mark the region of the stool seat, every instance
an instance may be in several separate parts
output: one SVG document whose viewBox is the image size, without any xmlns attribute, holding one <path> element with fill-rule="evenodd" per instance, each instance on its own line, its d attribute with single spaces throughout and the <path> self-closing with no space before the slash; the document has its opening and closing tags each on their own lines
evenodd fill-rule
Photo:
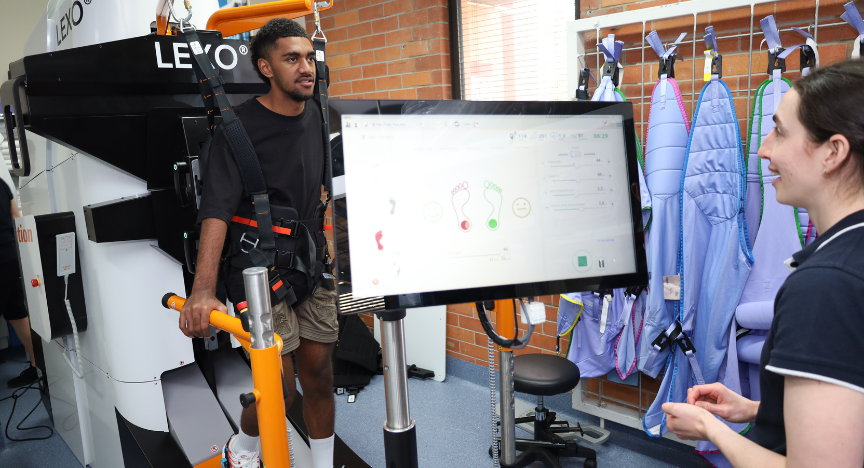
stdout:
<svg viewBox="0 0 864 468">
<path fill-rule="evenodd" d="M 580 372 L 576 364 L 560 356 L 545 354 L 524 354 L 514 357 L 514 383 L 515 391 L 540 396 L 551 396 L 571 391 L 580 381 Z"/>
</svg>

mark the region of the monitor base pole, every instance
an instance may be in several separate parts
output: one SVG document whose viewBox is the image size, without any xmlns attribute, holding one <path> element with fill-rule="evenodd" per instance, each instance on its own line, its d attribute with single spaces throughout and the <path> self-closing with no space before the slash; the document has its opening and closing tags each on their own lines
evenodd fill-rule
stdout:
<svg viewBox="0 0 864 468">
<path fill-rule="evenodd" d="M 382 340 L 387 418 L 384 427 L 385 461 L 386 468 L 418 468 L 418 462 L 415 421 L 410 418 L 407 383 L 407 369 L 403 320 L 406 314 L 405 309 L 396 309 L 375 313 L 381 321 L 382 330 L 381 334 Z"/>
</svg>

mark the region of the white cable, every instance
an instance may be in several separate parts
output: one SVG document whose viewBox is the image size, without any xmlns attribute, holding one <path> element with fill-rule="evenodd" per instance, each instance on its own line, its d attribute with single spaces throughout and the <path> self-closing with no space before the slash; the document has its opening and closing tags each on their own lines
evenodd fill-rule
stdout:
<svg viewBox="0 0 864 468">
<path fill-rule="evenodd" d="M 72 369 L 76 376 L 81 379 L 84 379 L 83 371 L 78 369 L 83 369 L 83 363 L 80 354 L 80 348 L 79 339 L 76 322 L 72 312 L 71 305 L 68 299 L 68 275 L 64 277 L 65 283 L 64 300 L 72 328 L 76 355 L 78 363 L 78 368 L 76 368 L 65 353 L 63 354 L 63 358 Z"/>
<path fill-rule="evenodd" d="M 288 442 L 290 462 L 290 466 L 294 467 L 298 465 L 295 464 L 295 459 L 293 447 L 292 436 L 292 429 L 290 421 L 288 424 L 287 430 Z"/>
<path fill-rule="evenodd" d="M 495 372 L 495 346 L 492 340 L 487 338 L 488 342 L 489 383 L 490 390 L 491 410 L 492 445 L 493 468 L 500 468 L 499 453 L 498 421 L 497 408 L 497 401 L 496 394 L 497 390 Z"/>
</svg>

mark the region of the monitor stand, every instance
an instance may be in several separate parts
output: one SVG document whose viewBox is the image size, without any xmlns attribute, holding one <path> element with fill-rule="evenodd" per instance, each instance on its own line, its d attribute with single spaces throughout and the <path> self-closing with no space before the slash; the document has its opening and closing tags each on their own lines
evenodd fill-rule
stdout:
<svg viewBox="0 0 864 468">
<path fill-rule="evenodd" d="M 384 370 L 386 412 L 387 416 L 384 428 L 385 462 L 386 467 L 418 468 L 418 462 L 415 421 L 410 418 L 407 383 L 407 369 L 403 320 L 406 314 L 405 309 L 396 309 L 375 313 L 381 321 L 382 328 L 381 333 Z"/>
</svg>

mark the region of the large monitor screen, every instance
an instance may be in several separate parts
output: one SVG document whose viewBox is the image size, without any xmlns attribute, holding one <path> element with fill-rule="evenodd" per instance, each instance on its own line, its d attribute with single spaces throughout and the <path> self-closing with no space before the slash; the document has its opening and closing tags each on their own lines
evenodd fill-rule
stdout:
<svg viewBox="0 0 864 468">
<path fill-rule="evenodd" d="M 344 169 L 350 267 L 350 289 L 353 300 L 388 297 L 392 306 L 415 306 L 528 296 L 647 283 L 638 194 L 632 108 L 626 103 L 536 103 L 410 102 L 383 106 L 395 113 L 382 112 L 381 104 L 374 101 L 334 102 L 330 106 L 343 108 L 338 113 Z"/>
</svg>

